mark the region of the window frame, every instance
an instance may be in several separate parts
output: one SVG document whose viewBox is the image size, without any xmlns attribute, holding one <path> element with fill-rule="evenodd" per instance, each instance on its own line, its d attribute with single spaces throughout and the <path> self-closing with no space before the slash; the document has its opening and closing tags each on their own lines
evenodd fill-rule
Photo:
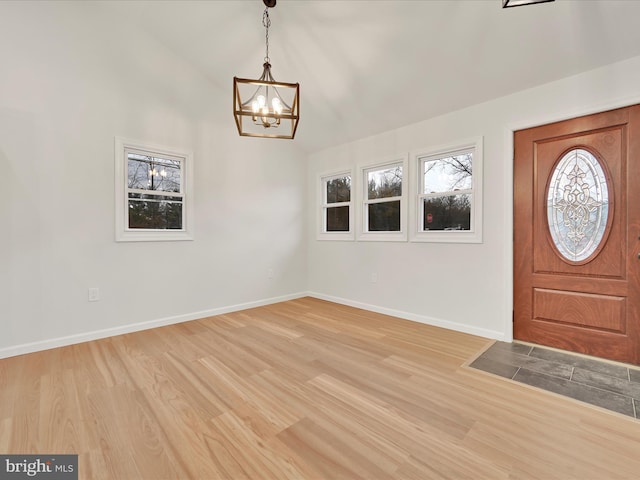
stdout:
<svg viewBox="0 0 640 480">
<path fill-rule="evenodd" d="M 413 179 L 411 183 L 412 190 L 411 195 L 413 199 L 411 203 L 411 241 L 416 242 L 451 243 L 483 243 L 482 229 L 483 219 L 482 191 L 483 181 L 483 136 L 436 147 L 423 148 L 411 152 L 411 175 Z M 425 161 L 432 161 L 470 152 L 473 153 L 473 161 L 472 185 L 471 189 L 456 191 L 456 194 L 471 194 L 470 230 L 438 231 L 428 231 L 423 229 L 423 200 L 434 195 L 424 193 L 424 167 Z"/>
<path fill-rule="evenodd" d="M 392 157 L 372 163 L 363 164 L 359 166 L 358 185 L 360 199 L 358 203 L 359 205 L 359 221 L 358 240 L 367 241 L 388 241 L 401 242 L 407 240 L 407 200 L 408 196 L 407 179 L 409 178 L 408 165 L 408 155 L 405 154 Z M 386 197 L 383 199 L 368 199 L 368 182 L 367 177 L 369 172 L 378 170 L 382 170 L 399 165 L 402 169 L 402 192 L 400 196 L 390 197 Z M 368 204 L 391 202 L 394 201 L 400 201 L 400 231 L 368 231 Z"/>
<path fill-rule="evenodd" d="M 185 152 L 172 148 L 135 140 L 131 140 L 120 137 L 115 137 L 114 145 L 115 175 L 115 238 L 117 242 L 156 241 L 186 241 L 193 240 L 193 225 L 194 221 L 193 206 L 193 156 L 191 152 Z M 129 229 L 128 193 L 137 190 L 128 188 L 128 154 L 129 150 L 144 155 L 160 157 L 164 156 L 180 161 L 182 201 L 182 229 Z M 167 195 L 163 191 L 162 196 L 172 196 L 171 194 Z"/>
<path fill-rule="evenodd" d="M 355 216 L 354 207 L 354 187 L 355 181 L 352 170 L 348 169 L 321 174 L 318 177 L 318 189 L 317 194 L 318 200 L 317 204 L 319 204 L 317 226 L 318 224 L 317 240 L 349 241 L 355 240 L 354 229 L 354 220 Z M 350 192 L 350 202 L 327 203 L 327 190 L 326 186 L 329 181 L 350 176 L 351 181 Z M 340 231 L 334 232 L 326 230 L 327 210 L 330 208 L 343 207 L 349 206 L 349 231 Z"/>
</svg>

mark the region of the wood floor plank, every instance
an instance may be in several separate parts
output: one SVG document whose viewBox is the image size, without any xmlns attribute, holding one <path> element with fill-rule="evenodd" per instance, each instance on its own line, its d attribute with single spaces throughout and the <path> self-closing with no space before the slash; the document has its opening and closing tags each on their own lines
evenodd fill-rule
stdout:
<svg viewBox="0 0 640 480">
<path fill-rule="evenodd" d="M 212 372 L 221 388 L 229 392 L 233 399 L 230 403 L 231 406 L 247 403 L 253 406 L 257 411 L 261 412 L 265 419 L 275 426 L 280 430 L 286 428 L 299 420 L 299 416 L 276 398 L 268 389 L 262 389 L 250 379 L 245 379 L 237 375 L 216 358 L 212 356 L 200 360 Z"/>
<path fill-rule="evenodd" d="M 383 479 L 391 478 L 390 474 L 382 469 L 377 464 L 377 458 L 366 458 L 367 452 L 362 450 L 362 445 L 353 438 L 351 434 L 337 436 L 329 430 L 330 425 L 326 424 L 320 425 L 309 419 L 305 418 L 293 426 L 278 434 L 278 438 L 291 448 L 301 451 L 306 461 L 310 462 L 321 478 L 362 479 L 370 478 Z"/>
<path fill-rule="evenodd" d="M 466 363 L 486 347 L 489 340 L 307 297 L 286 302 L 47 351 L 0 360 L 0 453 L 78 453 L 81 479 L 174 479 L 230 480 L 297 479 L 304 480 L 363 479 L 495 479 L 500 480 L 637 479 L 640 468 L 640 421 L 466 367 Z"/>
<path fill-rule="evenodd" d="M 208 370 L 198 362 L 189 361 L 173 352 L 168 352 L 160 356 L 159 362 L 166 375 L 165 381 L 154 384 L 148 389 L 163 399 L 162 403 L 172 403 L 177 410 L 194 410 L 197 415 L 204 419 L 216 416 L 228 410 L 230 401 L 226 401 L 212 385 L 208 376 Z M 155 387 L 163 384 L 168 392 L 158 391 Z"/>
<path fill-rule="evenodd" d="M 464 438 L 470 429 L 470 425 L 462 425 L 457 417 L 453 423 L 440 417 L 436 418 L 427 410 L 419 410 L 417 415 L 415 410 L 407 407 L 405 403 L 398 404 L 394 398 L 380 396 L 375 393 L 356 387 L 329 376 L 324 375 L 318 377 L 311 382 L 324 392 L 345 403 L 349 403 L 359 412 L 358 417 L 363 424 L 374 415 L 381 421 L 376 426 L 376 430 L 384 432 L 386 436 L 391 437 L 405 449 L 408 454 L 418 454 L 422 444 L 427 444 L 436 437 L 441 441 L 453 442 L 457 439 Z"/>
</svg>

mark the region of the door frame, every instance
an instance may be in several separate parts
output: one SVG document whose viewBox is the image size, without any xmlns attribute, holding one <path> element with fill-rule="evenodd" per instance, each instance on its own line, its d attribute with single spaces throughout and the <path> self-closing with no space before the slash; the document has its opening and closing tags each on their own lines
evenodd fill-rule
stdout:
<svg viewBox="0 0 640 480">
<path fill-rule="evenodd" d="M 505 204 L 505 227 L 504 232 L 505 256 L 504 261 L 505 295 L 503 325 L 503 340 L 507 342 L 513 342 L 514 282 L 514 243 L 513 239 L 514 229 L 514 221 L 513 217 L 514 207 L 514 135 L 516 131 L 531 128 L 593 114 L 601 113 L 611 110 L 632 106 L 640 103 L 640 96 L 588 106 L 579 109 L 554 112 L 538 116 L 530 120 L 525 120 L 510 122 L 503 127 L 503 139 L 505 186 L 504 192 Z"/>
</svg>

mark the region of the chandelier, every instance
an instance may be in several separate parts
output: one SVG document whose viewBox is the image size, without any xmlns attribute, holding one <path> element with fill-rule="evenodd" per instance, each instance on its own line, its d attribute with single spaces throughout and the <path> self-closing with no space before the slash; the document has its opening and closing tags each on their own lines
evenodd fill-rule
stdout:
<svg viewBox="0 0 640 480">
<path fill-rule="evenodd" d="M 276 0 L 263 0 L 266 7 L 263 14 L 262 22 L 266 32 L 265 36 L 266 52 L 264 59 L 262 75 L 257 80 L 234 77 L 234 115 L 239 134 L 243 136 L 294 139 L 299 119 L 299 83 L 276 82 L 271 73 L 271 65 L 269 55 L 269 28 L 271 24 L 268 9 L 276 6 Z"/>
</svg>

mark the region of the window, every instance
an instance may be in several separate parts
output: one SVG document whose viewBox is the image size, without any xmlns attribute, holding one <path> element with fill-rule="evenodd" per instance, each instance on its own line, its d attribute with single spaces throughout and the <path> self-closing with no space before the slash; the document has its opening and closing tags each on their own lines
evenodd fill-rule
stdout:
<svg viewBox="0 0 640 480">
<path fill-rule="evenodd" d="M 454 231 L 462 230 L 467 231 L 471 229 L 473 151 L 463 151 L 461 152 L 453 152 L 444 157 L 430 158 L 420 158 L 420 166 L 422 185 L 422 191 L 419 196 L 419 201 L 422 211 L 421 231 L 437 230 Z"/>
<path fill-rule="evenodd" d="M 417 174 L 417 186 L 415 226 L 415 232 L 411 239 L 419 241 L 435 241 L 481 243 L 481 194 L 482 151 L 481 138 L 473 142 L 425 153 L 414 154 Z"/>
<path fill-rule="evenodd" d="M 167 148 L 151 146 L 116 138 L 116 240 L 121 241 L 145 241 L 188 240 L 192 239 L 190 231 L 192 202 L 190 201 L 191 155 L 175 152 Z"/>
<path fill-rule="evenodd" d="M 319 239 L 345 240 L 349 240 L 353 239 L 351 196 L 351 188 L 352 180 L 350 172 L 321 176 L 321 226 L 319 235 Z"/>
<path fill-rule="evenodd" d="M 361 240 L 406 240 L 405 217 L 404 211 L 405 207 L 403 177 L 406 162 L 404 160 L 363 168 L 362 172 L 364 196 Z"/>
</svg>

